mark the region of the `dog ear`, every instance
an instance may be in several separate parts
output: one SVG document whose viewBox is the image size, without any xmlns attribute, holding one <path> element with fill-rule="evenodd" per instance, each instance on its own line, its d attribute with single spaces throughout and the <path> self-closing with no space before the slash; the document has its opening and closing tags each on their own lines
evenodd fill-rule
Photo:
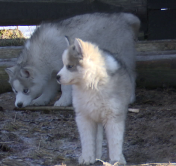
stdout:
<svg viewBox="0 0 176 166">
<path fill-rule="evenodd" d="M 24 68 L 23 67 L 20 71 L 20 76 L 25 78 L 29 78 L 30 77 L 30 73 L 29 70 L 28 70 Z"/>
<path fill-rule="evenodd" d="M 71 41 L 69 37 L 67 36 L 65 36 L 65 39 L 68 47 L 69 46 L 71 45 Z"/>
<path fill-rule="evenodd" d="M 82 44 L 82 40 L 77 38 L 76 38 L 74 42 L 75 47 L 77 52 L 79 53 L 79 56 L 80 54 L 82 58 L 83 56 L 83 51 Z"/>
<path fill-rule="evenodd" d="M 5 70 L 9 76 L 10 79 L 14 74 L 14 73 L 16 66 L 12 66 L 14 67 L 6 68 Z"/>
<path fill-rule="evenodd" d="M 20 71 L 20 73 L 21 77 L 26 78 L 32 77 L 34 74 L 34 70 L 30 67 L 23 67 Z"/>
</svg>

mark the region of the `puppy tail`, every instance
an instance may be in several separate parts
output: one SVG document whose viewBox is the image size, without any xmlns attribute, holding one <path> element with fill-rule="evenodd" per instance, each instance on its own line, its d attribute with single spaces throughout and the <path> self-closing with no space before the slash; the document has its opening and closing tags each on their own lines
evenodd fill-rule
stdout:
<svg viewBox="0 0 176 166">
<path fill-rule="evenodd" d="M 136 38 L 137 38 L 140 26 L 140 21 L 138 17 L 132 14 L 128 13 L 124 13 L 123 16 L 127 23 L 132 27 L 135 37 Z"/>
</svg>

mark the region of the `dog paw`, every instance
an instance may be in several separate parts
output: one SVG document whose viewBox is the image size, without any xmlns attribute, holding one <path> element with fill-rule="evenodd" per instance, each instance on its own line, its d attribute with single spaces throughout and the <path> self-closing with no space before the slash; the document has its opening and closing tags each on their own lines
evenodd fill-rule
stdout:
<svg viewBox="0 0 176 166">
<path fill-rule="evenodd" d="M 125 165 L 126 163 L 126 161 L 123 155 L 123 153 L 120 158 L 120 160 L 110 160 L 109 164 L 110 162 L 112 165 L 116 163 L 118 163 L 118 165 L 121 164 Z"/>
<path fill-rule="evenodd" d="M 86 157 L 80 156 L 78 162 L 80 163 L 78 164 L 83 164 L 87 165 L 94 164 L 96 160 L 95 161 L 95 157 L 89 156 Z"/>
<path fill-rule="evenodd" d="M 71 101 L 69 99 L 63 98 L 62 97 L 57 101 L 55 102 L 54 106 L 60 106 L 65 107 L 71 105 Z"/>
<path fill-rule="evenodd" d="M 37 100 L 33 100 L 30 105 L 39 106 L 43 105 L 47 105 L 48 103 L 48 101 L 42 100 L 41 100 L 35 99 Z"/>
<path fill-rule="evenodd" d="M 45 105 L 48 103 L 42 102 L 34 102 L 32 101 L 30 105 L 36 106 L 40 106 Z"/>
<path fill-rule="evenodd" d="M 125 164 L 126 164 L 126 161 L 124 155 L 122 154 L 120 159 L 120 163 Z"/>
</svg>

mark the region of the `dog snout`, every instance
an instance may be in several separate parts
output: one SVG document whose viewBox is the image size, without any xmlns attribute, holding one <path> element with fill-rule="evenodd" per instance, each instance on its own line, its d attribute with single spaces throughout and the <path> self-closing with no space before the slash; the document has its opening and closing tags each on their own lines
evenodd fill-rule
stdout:
<svg viewBox="0 0 176 166">
<path fill-rule="evenodd" d="M 21 108 L 23 107 L 23 103 L 19 102 L 21 103 L 17 103 L 17 105 L 20 109 Z"/>
</svg>

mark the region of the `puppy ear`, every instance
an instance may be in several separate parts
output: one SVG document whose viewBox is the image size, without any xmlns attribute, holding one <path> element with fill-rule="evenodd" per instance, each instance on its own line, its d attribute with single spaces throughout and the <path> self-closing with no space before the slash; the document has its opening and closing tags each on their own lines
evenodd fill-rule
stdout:
<svg viewBox="0 0 176 166">
<path fill-rule="evenodd" d="M 71 41 L 69 37 L 67 36 L 65 36 L 65 39 L 68 47 L 69 46 L 71 45 Z"/>
<path fill-rule="evenodd" d="M 24 78 L 28 78 L 33 76 L 35 74 L 33 69 L 30 67 L 25 67 L 21 69 L 20 72 L 20 76 Z"/>
<path fill-rule="evenodd" d="M 14 65 L 13 67 L 7 68 L 5 70 L 9 76 L 9 78 L 13 78 L 11 77 L 15 74 L 14 73 L 16 67 Z"/>
<path fill-rule="evenodd" d="M 83 52 L 82 41 L 81 39 L 76 38 L 74 42 L 75 47 L 77 52 L 82 56 L 83 56 Z"/>
<path fill-rule="evenodd" d="M 30 73 L 29 70 L 28 70 L 24 68 L 23 67 L 20 71 L 20 76 L 25 78 L 29 78 L 30 77 Z"/>
</svg>

